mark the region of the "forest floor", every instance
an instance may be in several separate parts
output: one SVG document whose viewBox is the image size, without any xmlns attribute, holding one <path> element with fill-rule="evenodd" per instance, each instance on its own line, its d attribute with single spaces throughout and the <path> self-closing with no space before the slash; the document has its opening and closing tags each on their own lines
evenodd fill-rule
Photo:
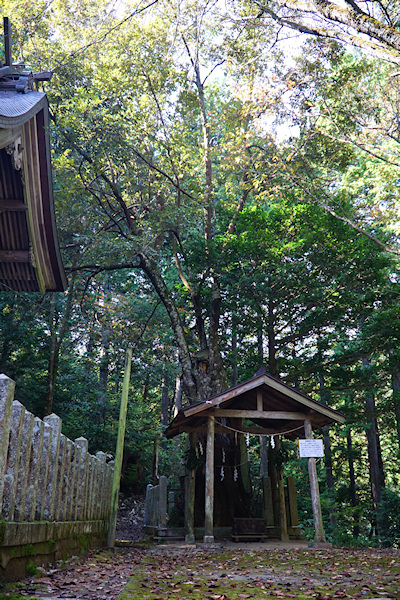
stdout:
<svg viewBox="0 0 400 600">
<path fill-rule="evenodd" d="M 226 600 L 294 598 L 298 600 L 396 600 L 400 598 L 400 552 L 392 550 L 335 548 L 331 549 L 310 549 L 288 548 L 263 549 L 260 543 L 253 548 L 250 543 L 246 549 L 218 548 L 207 549 L 201 546 L 170 545 L 158 546 L 139 543 L 133 547 L 93 552 L 81 559 L 76 558 L 64 565 L 21 582 L 13 590 L 22 596 L 18 600 L 26 600 L 33 597 L 42 600 L 80 599 L 90 600 Z M 0 598 L 18 598 L 0 594 Z"/>
<path fill-rule="evenodd" d="M 179 544 L 157 546 L 143 540 L 142 517 L 142 505 L 139 498 L 122 503 L 118 521 L 117 535 L 118 539 L 131 539 L 134 545 L 111 550 L 93 551 L 84 557 L 73 557 L 66 562 L 52 565 L 45 569 L 39 568 L 38 573 L 0 591 L 0 600 L 26 600 L 34 598 L 41 600 L 201 600 L 275 600 L 279 598 L 294 598 L 298 600 L 400 600 L 400 550 L 391 550 L 335 548 L 331 549 L 308 549 L 302 544 L 248 544 L 205 547 L 201 544 L 194 546 Z"/>
</svg>

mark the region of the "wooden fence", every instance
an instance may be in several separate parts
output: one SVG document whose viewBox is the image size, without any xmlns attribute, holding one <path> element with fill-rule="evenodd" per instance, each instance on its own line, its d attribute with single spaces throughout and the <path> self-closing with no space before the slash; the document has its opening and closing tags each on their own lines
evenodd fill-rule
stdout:
<svg viewBox="0 0 400 600">
<path fill-rule="evenodd" d="M 5 375 L 0 375 L 0 502 L 2 523 L 0 527 L 0 577 L 11 579 L 21 575 L 29 561 L 37 565 L 81 551 L 86 550 L 89 546 L 103 544 L 106 540 L 111 501 L 113 466 L 106 463 L 106 455 L 100 451 L 94 457 L 88 453 L 88 441 L 84 438 L 78 438 L 73 442 L 61 433 L 61 419 L 53 414 L 41 420 L 26 410 L 24 406 L 14 399 L 15 383 Z"/>
</svg>

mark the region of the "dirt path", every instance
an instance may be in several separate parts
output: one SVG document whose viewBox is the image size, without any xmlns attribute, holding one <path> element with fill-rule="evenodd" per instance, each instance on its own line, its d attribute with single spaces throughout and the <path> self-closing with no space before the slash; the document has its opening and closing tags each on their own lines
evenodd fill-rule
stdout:
<svg viewBox="0 0 400 600">
<path fill-rule="evenodd" d="M 145 555 L 145 551 L 139 548 L 126 548 L 113 551 L 101 551 L 91 552 L 83 558 L 75 557 L 66 562 L 55 565 L 46 569 L 39 569 L 38 575 L 23 580 L 5 587 L 3 593 L 18 592 L 21 596 L 49 600 L 73 599 L 98 600 L 116 600 L 131 576 L 135 575 L 138 566 L 142 561 Z M 0 594 L 0 600 L 4 598 Z"/>
<path fill-rule="evenodd" d="M 120 600 L 213 600 L 219 600 L 295 598 L 299 600 L 336 600 L 340 598 L 355 600 L 396 600 L 400 598 L 400 554 L 396 551 L 380 551 L 376 550 L 280 548 L 270 549 L 262 545 L 253 548 L 244 549 L 229 548 L 212 551 L 199 548 L 151 548 L 143 560 L 138 571 L 125 588 Z"/>
<path fill-rule="evenodd" d="M 334 549 L 328 550 L 296 548 L 283 548 L 267 549 L 265 545 L 248 545 L 244 548 L 235 547 L 206 549 L 200 545 L 196 547 L 181 545 L 171 546 L 143 546 L 91 553 L 84 559 L 75 559 L 66 564 L 66 570 L 52 569 L 20 584 L 18 591 L 21 595 L 48 600 L 74 599 L 103 600 L 219 600 L 295 598 L 299 600 L 396 600 L 400 598 L 400 552 L 391 550 L 383 551 L 368 549 Z"/>
</svg>

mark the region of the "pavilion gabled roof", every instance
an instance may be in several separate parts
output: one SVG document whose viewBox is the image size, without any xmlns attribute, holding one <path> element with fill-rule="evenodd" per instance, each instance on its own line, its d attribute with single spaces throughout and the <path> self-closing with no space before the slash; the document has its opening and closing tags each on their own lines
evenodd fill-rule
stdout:
<svg viewBox="0 0 400 600">
<path fill-rule="evenodd" d="M 335 422 L 344 424 L 345 416 L 266 373 L 252 377 L 252 378 L 238 385 L 204 401 L 184 407 L 173 420 L 165 432 L 166 437 L 171 438 L 183 432 L 198 431 L 206 430 L 207 418 L 212 415 L 216 418 L 216 432 L 228 434 L 230 425 L 226 426 L 224 418 L 229 418 L 233 429 L 243 431 L 262 434 L 281 434 L 291 438 L 302 437 L 303 433 L 304 421 L 309 420 L 314 429 Z"/>
</svg>

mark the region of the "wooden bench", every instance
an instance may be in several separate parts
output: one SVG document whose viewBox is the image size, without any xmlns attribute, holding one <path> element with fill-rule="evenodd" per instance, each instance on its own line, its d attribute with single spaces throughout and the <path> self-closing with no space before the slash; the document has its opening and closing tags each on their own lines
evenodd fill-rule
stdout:
<svg viewBox="0 0 400 600">
<path fill-rule="evenodd" d="M 232 530 L 232 540 L 236 542 L 243 541 L 249 541 L 260 540 L 262 541 L 268 538 L 265 521 L 263 518 L 234 518 Z"/>
</svg>

